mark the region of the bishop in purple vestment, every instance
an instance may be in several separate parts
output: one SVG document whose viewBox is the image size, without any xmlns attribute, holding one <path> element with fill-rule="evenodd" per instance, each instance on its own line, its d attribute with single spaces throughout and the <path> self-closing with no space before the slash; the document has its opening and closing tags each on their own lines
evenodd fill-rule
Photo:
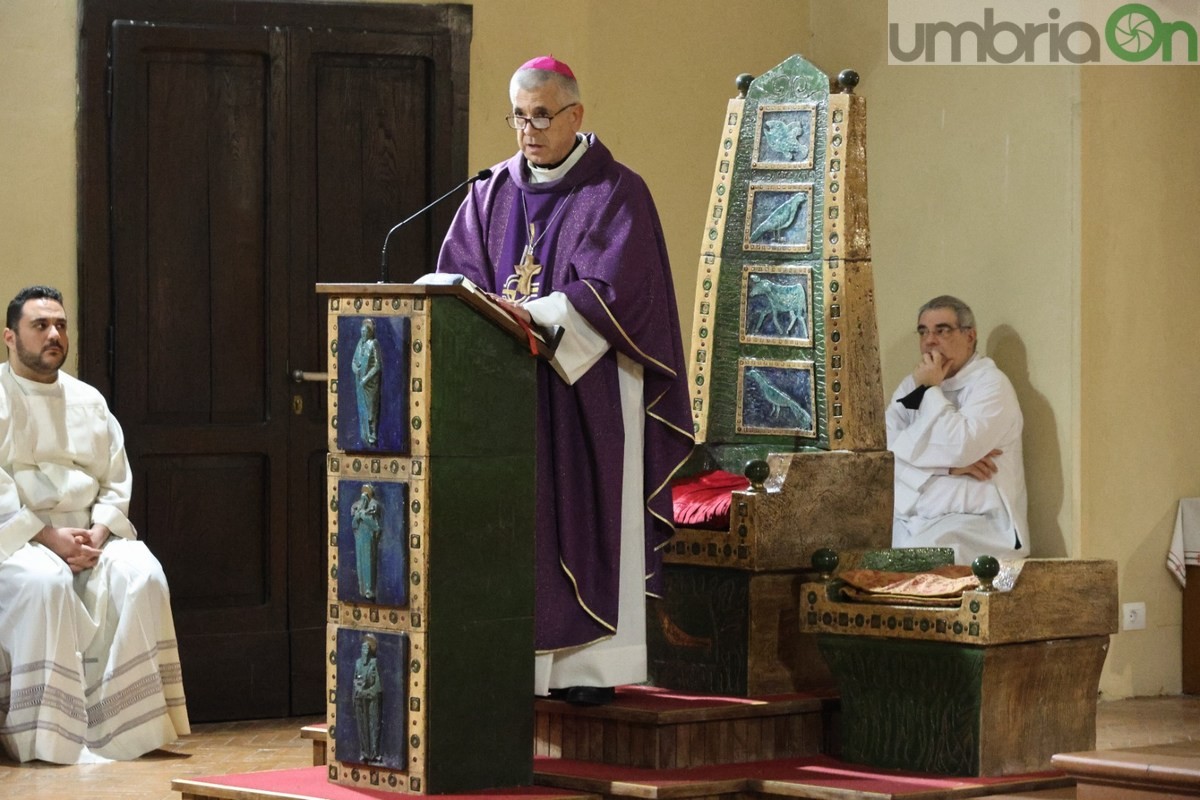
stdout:
<svg viewBox="0 0 1200 800">
<path fill-rule="evenodd" d="M 527 63 L 515 72 L 510 89 L 519 153 L 493 169 L 492 178 L 475 184 L 459 210 L 441 250 L 437 271 L 463 274 L 484 289 L 511 303 L 516 313 L 541 324 L 561 324 L 566 331 L 554 364 L 539 362 L 538 403 L 535 644 L 539 654 L 538 692 L 577 686 L 604 687 L 645 680 L 644 596 L 661 588 L 661 547 L 673 532 L 669 478 L 691 452 L 692 440 L 681 335 L 666 247 L 654 203 L 642 178 L 615 160 L 595 134 L 579 134 L 583 111 L 577 83 L 566 64 L 545 56 Z M 540 668 L 547 653 L 560 660 L 548 675 Z M 621 565 L 640 571 L 622 583 Z M 631 590 L 641 605 L 626 605 Z"/>
</svg>

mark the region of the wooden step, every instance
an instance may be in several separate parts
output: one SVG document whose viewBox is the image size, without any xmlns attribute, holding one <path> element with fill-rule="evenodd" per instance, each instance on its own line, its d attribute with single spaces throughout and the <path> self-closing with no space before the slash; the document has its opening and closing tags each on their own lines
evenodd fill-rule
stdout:
<svg viewBox="0 0 1200 800">
<path fill-rule="evenodd" d="M 605 706 L 581 707 L 550 699 L 536 699 L 534 755 L 614 765 L 656 769 L 683 768 L 805 756 L 832 751 L 829 735 L 838 703 L 832 694 L 792 694 L 755 698 L 715 696 L 673 692 L 652 687 L 632 686 L 618 688 L 616 701 Z"/>
<path fill-rule="evenodd" d="M 1037 789 L 1017 791 L 1007 791 L 997 794 L 988 794 L 977 799 L 979 800 L 1076 800 L 1076 790 L 1074 786 L 1051 789 Z"/>
<path fill-rule="evenodd" d="M 780 798 L 810 798 L 814 800 L 952 800 L 959 798 L 1002 797 L 1059 800 L 1070 798 L 1070 779 L 1058 772 L 992 777 L 955 777 L 888 770 L 850 764 L 820 755 L 811 757 L 677 769 L 646 769 L 540 757 L 534 760 L 534 783 L 595 793 L 608 800 L 773 800 Z M 1055 794 L 1034 794 L 1048 790 L 1065 790 Z"/>
<path fill-rule="evenodd" d="M 618 687 L 616 701 L 606 706 L 581 707 L 550 699 L 535 699 L 535 722 L 534 755 L 627 766 L 653 768 L 678 768 L 836 753 L 835 730 L 838 701 L 832 696 L 797 694 L 758 698 L 726 697 L 677 693 L 646 687 Z M 301 738 L 313 741 L 313 765 L 327 764 L 327 725 L 314 723 L 301 729 Z"/>
<path fill-rule="evenodd" d="M 300 739 L 312 741 L 312 766 L 325 766 L 328 761 L 328 731 L 326 723 L 320 723 L 305 726 L 301 728 Z"/>
<path fill-rule="evenodd" d="M 1052 758 L 1053 765 L 1075 779 L 1077 783 L 1077 800 L 1162 800 L 1200 797 L 1200 741 L 1193 740 L 1173 743 L 1131 748 L 1058 754 Z"/>
</svg>

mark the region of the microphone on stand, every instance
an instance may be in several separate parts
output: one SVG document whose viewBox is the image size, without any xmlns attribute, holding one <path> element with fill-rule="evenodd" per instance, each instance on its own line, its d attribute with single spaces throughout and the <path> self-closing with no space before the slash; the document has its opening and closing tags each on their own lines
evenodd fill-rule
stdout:
<svg viewBox="0 0 1200 800">
<path fill-rule="evenodd" d="M 380 283 L 388 283 L 388 267 L 387 250 L 389 240 L 392 234 L 405 225 L 433 208 L 467 185 L 479 180 L 485 180 L 491 177 L 493 173 L 491 169 L 484 169 L 465 180 L 447 192 L 392 227 L 385 236 L 381 254 L 381 262 Z"/>
</svg>

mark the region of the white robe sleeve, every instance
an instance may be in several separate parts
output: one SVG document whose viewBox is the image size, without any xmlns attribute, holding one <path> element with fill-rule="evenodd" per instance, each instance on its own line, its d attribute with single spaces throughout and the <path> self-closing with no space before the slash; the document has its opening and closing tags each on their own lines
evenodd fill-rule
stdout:
<svg viewBox="0 0 1200 800">
<path fill-rule="evenodd" d="M 106 525 L 112 534 L 127 539 L 137 539 L 136 531 L 128 518 L 132 486 L 132 477 L 124 446 L 122 428 L 110 412 L 107 417 L 109 450 L 107 469 L 98 478 L 99 490 L 91 511 L 91 523 Z"/>
<path fill-rule="evenodd" d="M 898 400 L 905 397 L 915 389 L 915 383 L 909 375 L 900 385 L 889 402 L 885 411 L 885 420 L 888 445 L 888 449 L 893 451 L 894 459 L 894 500 L 896 513 L 903 515 L 910 514 L 915 506 L 920 492 L 933 475 L 946 473 L 945 469 L 933 469 L 916 466 L 895 451 L 895 442 L 914 422 L 917 412 L 906 408 Z"/>
<path fill-rule="evenodd" d="M 17 486 L 12 476 L 4 467 L 0 466 L 0 562 L 4 561 L 36 535 L 44 525 L 37 515 L 23 506 Z M 11 461 L 12 412 L 4 387 L 0 385 L 0 465 L 9 465 Z"/>
<path fill-rule="evenodd" d="M 608 342 L 583 315 L 576 311 L 564 293 L 553 292 L 547 296 L 526 302 L 523 306 L 529 312 L 535 323 L 542 327 L 561 326 L 564 332 L 550 364 L 568 385 L 572 384 L 594 366 L 610 347 Z"/>
<path fill-rule="evenodd" d="M 0 526 L 0 562 L 6 560 L 15 552 L 30 541 L 44 526 L 43 522 L 31 511 L 21 506 L 15 484 L 6 472 L 0 469 Z"/>
</svg>

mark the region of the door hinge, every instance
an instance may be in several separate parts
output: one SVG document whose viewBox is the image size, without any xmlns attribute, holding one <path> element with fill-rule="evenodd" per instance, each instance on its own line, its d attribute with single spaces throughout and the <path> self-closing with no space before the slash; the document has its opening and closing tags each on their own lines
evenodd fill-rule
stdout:
<svg viewBox="0 0 1200 800">
<path fill-rule="evenodd" d="M 106 328 L 106 343 L 107 373 L 110 386 L 114 384 L 116 379 L 115 374 L 116 357 L 115 356 L 115 326 L 111 324 Z"/>
<path fill-rule="evenodd" d="M 105 92 L 106 120 L 111 121 L 113 110 L 113 73 L 112 50 L 110 45 L 107 55 L 107 61 L 105 75 Z"/>
</svg>

